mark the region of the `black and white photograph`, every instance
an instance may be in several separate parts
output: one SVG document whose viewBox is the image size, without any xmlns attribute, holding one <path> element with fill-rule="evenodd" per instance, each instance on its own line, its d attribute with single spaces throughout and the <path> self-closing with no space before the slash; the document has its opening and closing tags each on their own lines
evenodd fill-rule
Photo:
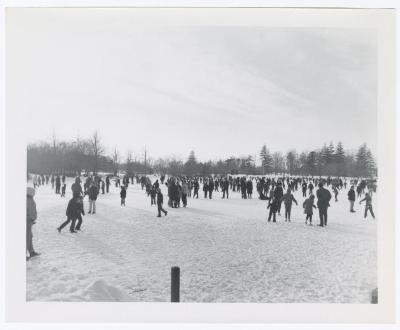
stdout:
<svg viewBox="0 0 400 330">
<path fill-rule="evenodd" d="M 382 220 L 382 197 L 388 192 L 382 189 L 378 136 L 378 107 L 379 37 L 375 28 L 351 26 L 314 26 L 243 24 L 204 24 L 199 17 L 207 16 L 200 8 L 184 18 L 184 11 L 168 17 L 168 9 L 142 12 L 131 8 L 12 8 L 7 13 L 7 100 L 17 117 L 23 133 L 26 172 L 18 174 L 24 179 L 26 195 L 18 197 L 21 206 L 26 202 L 26 277 L 25 298 L 27 302 L 251 303 L 284 304 L 378 304 L 380 299 L 378 280 L 378 229 Z"/>
</svg>

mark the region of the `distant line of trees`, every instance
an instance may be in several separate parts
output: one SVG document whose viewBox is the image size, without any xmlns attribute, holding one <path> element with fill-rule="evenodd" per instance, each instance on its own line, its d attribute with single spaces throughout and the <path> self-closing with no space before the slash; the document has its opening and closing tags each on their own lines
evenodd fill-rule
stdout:
<svg viewBox="0 0 400 330">
<path fill-rule="evenodd" d="M 370 150 L 365 143 L 360 146 L 356 153 L 345 151 L 343 144 L 339 141 L 336 146 L 331 141 L 329 144 L 325 144 L 319 149 L 299 153 L 295 150 L 288 151 L 285 156 L 279 152 L 271 154 L 265 144 L 260 151 L 261 165 L 263 173 L 282 173 L 286 172 L 292 174 L 318 176 L 326 175 L 335 176 L 353 176 L 368 177 L 377 175 L 376 162 Z"/>
<path fill-rule="evenodd" d="M 280 152 L 270 152 L 266 145 L 261 146 L 258 165 L 254 156 L 250 155 L 238 157 L 232 157 L 215 161 L 199 162 L 195 156 L 195 152 L 191 151 L 186 161 L 175 157 L 154 159 L 143 157 L 133 157 L 130 151 L 123 160 L 116 147 L 111 155 L 106 155 L 105 149 L 97 132 L 94 132 L 92 136 L 87 139 L 78 138 L 73 142 L 58 141 L 54 134 L 51 143 L 44 142 L 29 144 L 27 149 L 28 173 L 51 173 L 71 175 L 104 172 L 116 174 L 122 170 L 130 175 L 138 173 L 155 173 L 177 175 L 204 175 L 217 174 L 221 175 L 234 174 L 258 175 L 263 174 L 280 174 L 287 173 L 293 175 L 322 176 L 322 175 L 341 176 L 368 177 L 377 175 L 376 162 L 370 150 L 365 143 L 360 146 L 356 152 L 345 151 L 343 144 L 339 141 L 335 147 L 332 142 L 323 145 L 320 149 L 298 152 L 293 149 L 284 154 Z"/>
</svg>

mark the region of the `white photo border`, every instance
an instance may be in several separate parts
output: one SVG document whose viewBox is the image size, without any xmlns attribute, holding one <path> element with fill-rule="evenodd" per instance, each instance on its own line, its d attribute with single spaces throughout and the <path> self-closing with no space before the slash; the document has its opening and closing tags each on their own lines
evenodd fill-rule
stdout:
<svg viewBox="0 0 400 330">
<path fill-rule="evenodd" d="M 25 176 L 20 173 L 26 173 L 26 141 L 24 137 L 24 127 L 17 109 L 13 109 L 9 102 L 11 90 L 6 91 L 6 103 L 5 178 L 7 195 L 5 193 L 6 215 L 5 219 L 6 247 L 5 251 L 6 289 L 6 322 L 131 322 L 240 323 L 391 323 L 395 321 L 395 207 L 396 203 L 395 158 L 396 153 L 395 80 L 395 11 L 388 9 L 351 10 L 347 9 L 300 9 L 226 8 L 222 9 L 212 8 L 170 8 L 167 13 L 170 20 L 183 25 L 198 24 L 199 14 L 195 18 L 187 16 L 190 11 L 208 11 L 206 16 L 209 24 L 221 24 L 279 26 L 349 27 L 376 28 L 378 33 L 378 150 L 379 190 L 386 192 L 378 194 L 378 211 L 380 220 L 378 230 L 378 275 L 379 301 L 378 305 L 322 304 L 295 304 L 216 304 L 182 303 L 178 304 L 160 303 L 84 303 L 25 302 L 25 222 L 16 220 L 25 218 L 25 207 L 21 207 L 25 194 Z M 139 10 L 144 24 L 149 21 L 142 14 L 164 9 L 158 8 L 121 8 L 117 10 Z M 6 20 L 15 12 L 33 10 L 26 8 L 10 8 L 6 8 Z M 185 11 L 184 22 L 180 21 L 183 9 Z M 171 20 L 171 16 L 176 15 L 176 18 Z"/>
</svg>

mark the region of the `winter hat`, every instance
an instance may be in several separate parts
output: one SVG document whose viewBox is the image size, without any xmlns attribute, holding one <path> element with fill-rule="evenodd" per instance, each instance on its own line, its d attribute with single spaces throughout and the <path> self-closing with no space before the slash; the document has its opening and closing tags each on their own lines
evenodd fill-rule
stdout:
<svg viewBox="0 0 400 330">
<path fill-rule="evenodd" d="M 27 195 L 31 197 L 34 197 L 35 193 L 35 189 L 31 187 L 27 187 Z"/>
</svg>

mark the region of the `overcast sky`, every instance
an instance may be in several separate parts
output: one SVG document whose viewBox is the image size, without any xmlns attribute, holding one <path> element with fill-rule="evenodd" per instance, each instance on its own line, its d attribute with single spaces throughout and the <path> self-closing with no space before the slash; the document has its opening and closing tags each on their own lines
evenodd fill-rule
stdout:
<svg viewBox="0 0 400 330">
<path fill-rule="evenodd" d="M 7 75 L 18 82 L 18 96 L 12 107 L 25 113 L 27 120 L 27 141 L 49 140 L 54 130 L 59 139 L 73 139 L 78 135 L 84 139 L 97 129 L 109 153 L 116 147 L 124 157 L 129 149 L 138 156 L 146 145 L 151 157 L 156 158 L 173 154 L 186 158 L 192 149 L 200 160 L 259 153 L 264 142 L 273 151 L 286 151 L 291 148 L 310 150 L 321 146 L 323 142 L 342 141 L 346 148 L 355 148 L 365 141 L 376 155 L 377 139 L 377 71 L 376 36 L 374 30 L 338 29 L 199 26 L 183 28 L 169 26 L 141 28 L 125 15 L 118 20 L 113 17 L 93 21 L 89 10 L 86 17 L 75 19 L 74 15 L 57 15 L 53 14 L 37 15 L 27 22 L 7 22 L 7 57 Z"/>
</svg>

